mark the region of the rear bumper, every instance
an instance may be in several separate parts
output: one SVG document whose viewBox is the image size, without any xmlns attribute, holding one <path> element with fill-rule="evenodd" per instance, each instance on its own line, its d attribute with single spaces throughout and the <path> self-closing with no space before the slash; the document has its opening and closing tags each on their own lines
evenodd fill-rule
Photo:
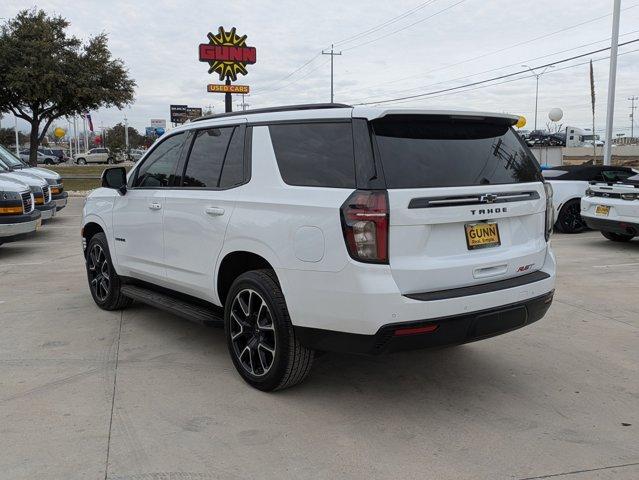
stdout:
<svg viewBox="0 0 639 480">
<path fill-rule="evenodd" d="M 4 243 L 19 240 L 29 236 L 36 231 L 40 224 L 41 220 L 41 213 L 37 210 L 35 210 L 29 214 L 23 215 L 7 216 L 0 218 L 0 243 Z"/>
<path fill-rule="evenodd" d="M 475 341 L 503 334 L 517 329 L 535 322 L 543 317 L 552 303 L 553 291 L 544 295 L 513 304 L 466 314 L 414 322 L 389 324 L 382 326 L 374 335 L 366 335 L 294 326 L 296 336 L 303 345 L 317 350 L 364 354 L 377 354 L 405 350 L 439 347 Z M 426 333 L 407 334 L 412 329 L 418 329 L 425 327 L 433 330 Z"/>
<path fill-rule="evenodd" d="M 443 291 L 402 295 L 394 279 L 389 266 L 350 262 L 342 271 L 332 272 L 290 270 L 278 270 L 277 274 L 285 296 L 291 320 L 294 326 L 365 335 L 374 335 L 384 326 L 392 324 L 407 324 L 465 315 L 475 312 L 501 308 L 505 305 L 517 304 L 549 293 L 555 289 L 555 260 L 552 250 L 548 247 L 545 260 L 538 273 L 500 282 L 495 281 L 482 285 Z"/>
<path fill-rule="evenodd" d="M 639 235 L 639 223 L 633 223 L 620 220 L 616 220 L 588 217 L 582 217 L 590 229 L 622 234 L 626 234 Z"/>
<path fill-rule="evenodd" d="M 53 201 L 55 202 L 56 208 L 58 211 L 65 207 L 67 205 L 68 197 L 68 192 L 64 191 L 62 193 L 53 196 Z"/>
</svg>

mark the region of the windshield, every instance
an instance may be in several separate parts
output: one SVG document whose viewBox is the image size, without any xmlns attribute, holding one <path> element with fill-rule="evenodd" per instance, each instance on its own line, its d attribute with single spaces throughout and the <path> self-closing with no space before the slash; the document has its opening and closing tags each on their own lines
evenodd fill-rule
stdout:
<svg viewBox="0 0 639 480">
<path fill-rule="evenodd" d="M 541 181 L 540 168 L 531 152 L 503 119 L 477 119 L 407 115 L 392 115 L 371 122 L 388 188 L 415 188 L 484 185 Z"/>
<path fill-rule="evenodd" d="M 15 167 L 20 168 L 26 166 L 23 162 L 11 152 L 2 146 L 0 144 L 0 162 L 10 167 Z"/>
</svg>

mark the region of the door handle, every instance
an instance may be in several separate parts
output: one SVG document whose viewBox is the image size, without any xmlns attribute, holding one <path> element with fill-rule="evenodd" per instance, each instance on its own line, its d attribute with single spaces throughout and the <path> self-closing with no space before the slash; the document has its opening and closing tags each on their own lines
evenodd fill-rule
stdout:
<svg viewBox="0 0 639 480">
<path fill-rule="evenodd" d="M 215 207 L 208 207 L 205 209 L 205 213 L 211 216 L 219 216 L 223 215 L 225 211 L 223 208 Z"/>
<path fill-rule="evenodd" d="M 153 202 L 148 204 L 148 208 L 152 210 L 160 210 L 162 207 L 161 203 Z"/>
</svg>

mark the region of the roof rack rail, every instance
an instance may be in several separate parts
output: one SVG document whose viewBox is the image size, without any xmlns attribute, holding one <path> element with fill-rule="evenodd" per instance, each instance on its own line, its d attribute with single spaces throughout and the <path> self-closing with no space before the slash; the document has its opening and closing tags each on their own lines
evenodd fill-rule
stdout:
<svg viewBox="0 0 639 480">
<path fill-rule="evenodd" d="M 233 116 L 252 114 L 294 111 L 320 109 L 343 108 L 352 108 L 351 105 L 336 103 L 318 103 L 314 104 L 305 104 L 271 107 L 223 113 L 207 115 L 193 119 L 192 122 L 200 121 L 204 120 L 222 118 Z"/>
</svg>

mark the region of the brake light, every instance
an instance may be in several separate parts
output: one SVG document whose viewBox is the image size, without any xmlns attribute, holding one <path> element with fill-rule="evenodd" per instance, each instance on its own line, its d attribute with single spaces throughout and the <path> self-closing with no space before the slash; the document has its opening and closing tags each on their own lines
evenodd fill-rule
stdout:
<svg viewBox="0 0 639 480">
<path fill-rule="evenodd" d="M 552 186 L 547 182 L 545 182 L 544 185 L 546 197 L 546 202 L 545 225 L 545 240 L 548 241 L 552 232 L 554 221 L 553 193 Z"/>
<path fill-rule="evenodd" d="M 340 209 L 344 236 L 348 252 L 353 259 L 363 262 L 374 263 L 388 263 L 389 208 L 386 190 L 357 190 L 349 196 Z"/>
</svg>

